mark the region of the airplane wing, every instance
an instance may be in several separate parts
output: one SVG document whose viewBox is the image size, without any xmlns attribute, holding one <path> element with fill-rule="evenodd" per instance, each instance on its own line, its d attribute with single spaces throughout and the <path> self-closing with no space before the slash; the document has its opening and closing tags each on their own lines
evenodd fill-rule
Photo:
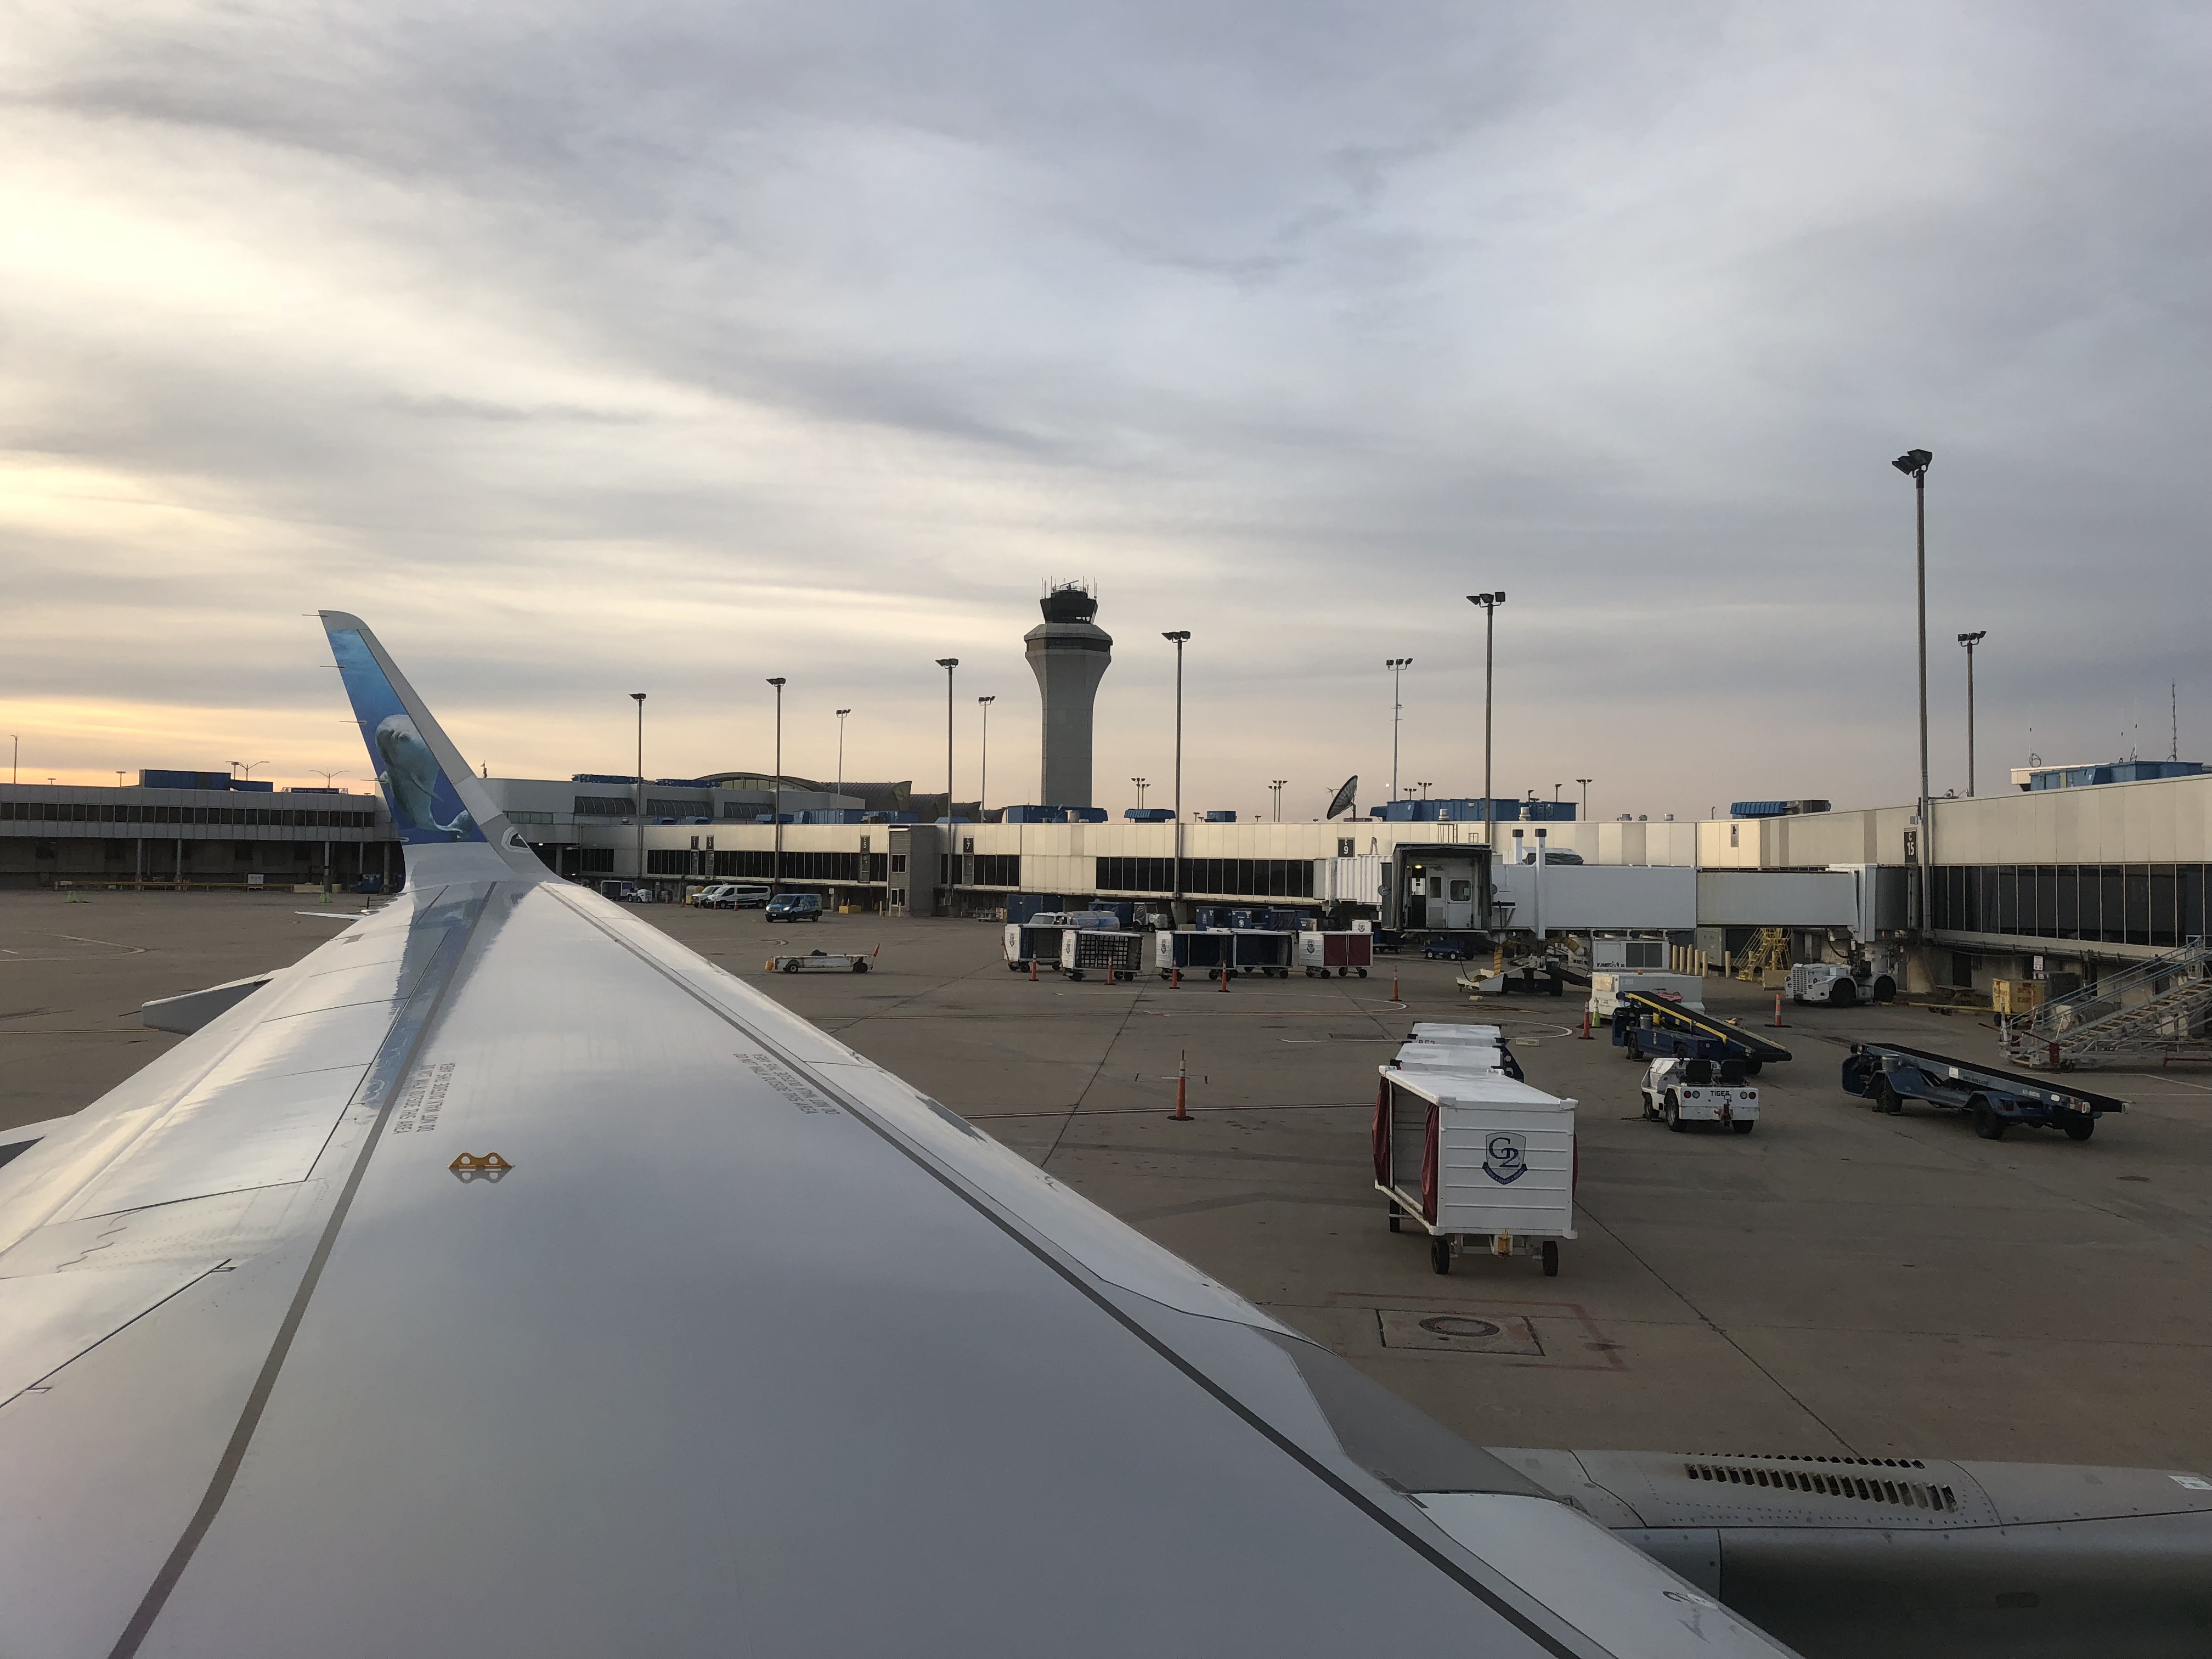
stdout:
<svg viewBox="0 0 2212 1659">
<path fill-rule="evenodd" d="M 396 900 L 209 1016 L 182 1044 L 0 1165 L 0 1646 L 9 1659 L 100 1656 L 605 1655 L 1344 1655 L 1399 1648 L 1487 1656 L 1738 1656 L 1783 1650 L 1558 1498 L 1115 1221 L 933 1102 L 596 894 L 553 878 L 519 842 L 364 624 L 325 613 L 350 696 L 408 844 L 409 884 Z"/>
</svg>

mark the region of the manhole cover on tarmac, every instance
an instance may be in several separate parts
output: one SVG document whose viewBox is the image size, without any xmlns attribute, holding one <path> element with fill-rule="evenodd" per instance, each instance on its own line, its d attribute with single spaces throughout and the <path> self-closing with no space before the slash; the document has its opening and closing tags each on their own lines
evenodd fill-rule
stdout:
<svg viewBox="0 0 2212 1659">
<path fill-rule="evenodd" d="M 1413 1310 L 1377 1310 L 1383 1346 L 1391 1347 L 1543 1357 L 1544 1352 L 1526 1317 L 1502 1313 L 1444 1312 L 1425 1313 Z"/>
</svg>

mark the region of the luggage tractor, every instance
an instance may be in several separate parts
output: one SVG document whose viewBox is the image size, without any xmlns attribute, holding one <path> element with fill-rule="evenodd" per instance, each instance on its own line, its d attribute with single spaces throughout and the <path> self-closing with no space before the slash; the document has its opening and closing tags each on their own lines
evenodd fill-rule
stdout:
<svg viewBox="0 0 2212 1659">
<path fill-rule="evenodd" d="M 1888 1002 L 1894 1000 L 1898 989 L 1894 978 L 1887 973 L 1876 973 L 1863 961 L 1848 963 L 1800 963 L 1789 969 L 1787 994 L 1792 1002 L 1799 1005 L 1823 1003 L 1837 1006 L 1850 1006 L 1861 1002 Z"/>
<path fill-rule="evenodd" d="M 1640 1085 L 1643 1115 L 1646 1121 L 1662 1121 L 1670 1131 L 1683 1132 L 1693 1122 L 1713 1122 L 1740 1134 L 1752 1133 L 1759 1116 L 1759 1091 L 1745 1081 L 1746 1062 L 1737 1059 L 1714 1060 L 1672 1056 L 1652 1060 Z"/>
</svg>

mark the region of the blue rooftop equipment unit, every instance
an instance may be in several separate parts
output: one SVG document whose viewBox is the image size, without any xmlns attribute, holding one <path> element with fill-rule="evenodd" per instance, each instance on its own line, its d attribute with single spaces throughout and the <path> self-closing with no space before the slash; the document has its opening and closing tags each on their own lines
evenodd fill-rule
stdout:
<svg viewBox="0 0 2212 1659">
<path fill-rule="evenodd" d="M 1237 820 L 1237 814 L 1234 810 L 1224 811 L 1209 810 L 1204 813 L 1204 821 L 1209 823 L 1235 823 Z"/>
<path fill-rule="evenodd" d="M 1141 823 L 1162 823 L 1173 821 L 1175 815 L 1171 809 L 1131 808 L 1124 811 L 1125 820 Z"/>
<path fill-rule="evenodd" d="M 1107 810 L 1103 808 L 1085 806 L 1066 808 L 1068 821 L 1077 823 L 1106 823 L 1109 817 Z"/>
<path fill-rule="evenodd" d="M 1038 805 L 1008 805 L 1004 809 L 1003 822 L 1018 824 L 1064 823 L 1067 818 L 1067 809 L 1056 806 Z"/>
</svg>

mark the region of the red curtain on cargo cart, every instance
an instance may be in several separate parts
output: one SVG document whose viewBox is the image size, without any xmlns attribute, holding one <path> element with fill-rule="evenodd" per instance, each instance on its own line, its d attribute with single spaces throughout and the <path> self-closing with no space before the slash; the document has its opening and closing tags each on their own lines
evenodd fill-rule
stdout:
<svg viewBox="0 0 2212 1659">
<path fill-rule="evenodd" d="M 1390 1086 L 1387 1079 L 1378 1078 L 1378 1091 L 1371 1133 L 1372 1151 L 1376 1182 L 1387 1187 L 1391 1183 L 1390 1150 L 1391 1115 Z"/>
<path fill-rule="evenodd" d="M 1424 1219 L 1433 1225 L 1437 1218 L 1440 1108 L 1431 1103 L 1426 1116 L 1421 1176 L 1421 1198 Z"/>
</svg>

